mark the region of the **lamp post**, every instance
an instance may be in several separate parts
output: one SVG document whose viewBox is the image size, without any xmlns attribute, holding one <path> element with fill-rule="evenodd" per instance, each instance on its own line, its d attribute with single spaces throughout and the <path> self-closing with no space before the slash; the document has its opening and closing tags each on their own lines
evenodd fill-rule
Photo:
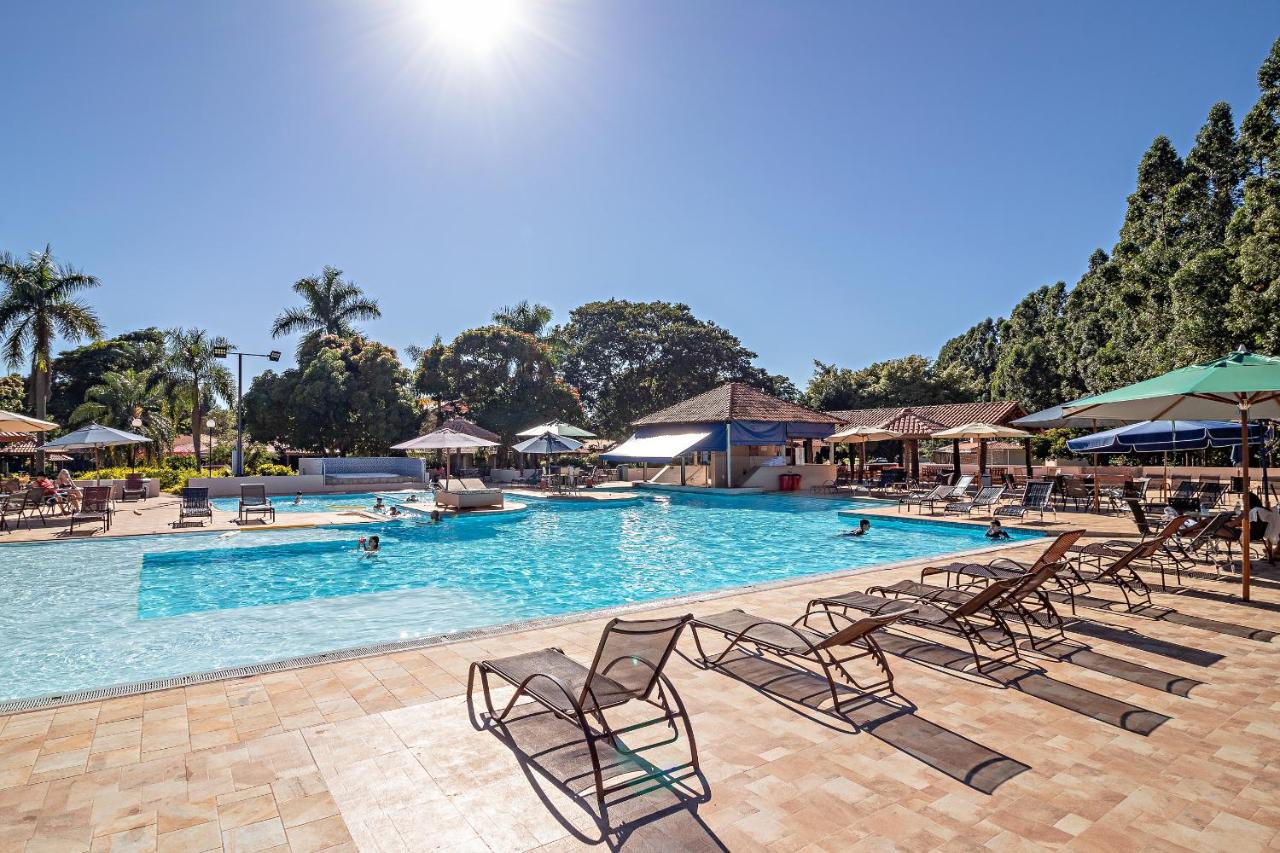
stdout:
<svg viewBox="0 0 1280 853">
<path fill-rule="evenodd" d="M 242 405 L 243 357 L 259 357 L 266 358 L 272 362 L 279 362 L 282 353 L 274 350 L 267 354 L 247 353 L 232 349 L 224 345 L 213 346 L 212 355 L 217 358 L 228 358 L 230 354 L 235 354 L 237 358 L 237 386 L 236 417 L 237 433 L 236 446 L 233 459 L 233 476 L 240 477 L 244 476 L 243 463 L 243 412 Z"/>
<path fill-rule="evenodd" d="M 213 432 L 216 426 L 216 421 L 212 418 L 207 418 L 206 425 L 209 437 L 208 451 L 206 456 L 208 471 L 208 476 L 212 478 L 212 464 Z"/>
<path fill-rule="evenodd" d="M 143 424 L 141 417 L 135 415 L 131 421 L 131 426 L 135 432 L 141 428 Z M 135 469 L 136 457 L 136 451 L 134 448 L 130 448 L 130 469 L 132 473 Z"/>
</svg>

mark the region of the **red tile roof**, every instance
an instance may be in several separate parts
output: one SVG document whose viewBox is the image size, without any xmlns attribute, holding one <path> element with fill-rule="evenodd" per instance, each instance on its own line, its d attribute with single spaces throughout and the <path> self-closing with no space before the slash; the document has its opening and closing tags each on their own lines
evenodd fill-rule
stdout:
<svg viewBox="0 0 1280 853">
<path fill-rule="evenodd" d="M 36 444 L 29 439 L 24 441 L 0 444 L 0 455 L 31 456 L 36 453 Z M 52 462 L 69 461 L 72 457 L 49 450 L 46 454 L 46 460 Z"/>
<path fill-rule="evenodd" d="M 194 456 L 194 450 L 193 435 L 187 434 L 175 437 L 171 454 L 177 456 Z M 201 444 L 202 452 L 219 443 L 211 438 L 209 434 L 201 433 Z"/>
<path fill-rule="evenodd" d="M 477 425 L 473 422 L 461 417 L 454 417 L 442 424 L 441 428 L 447 428 L 474 437 L 482 438 L 490 441 L 501 442 L 501 436 Z"/>
<path fill-rule="evenodd" d="M 911 408 L 906 408 L 899 411 L 897 415 L 884 423 L 879 425 L 886 429 L 902 433 L 904 437 L 926 437 L 947 428 L 939 422 L 922 415 Z"/>
<path fill-rule="evenodd" d="M 737 420 L 748 420 L 782 422 L 839 423 L 839 418 L 776 398 L 743 383 L 730 382 L 637 420 L 635 425 L 670 424 L 722 423 Z"/>
<path fill-rule="evenodd" d="M 933 432 L 970 423 L 1006 424 L 1026 414 L 1020 404 L 1014 401 L 988 402 L 880 408 L 854 410 L 836 410 L 827 412 L 848 426 L 884 426 L 909 410 L 923 420 L 940 424 Z"/>
</svg>

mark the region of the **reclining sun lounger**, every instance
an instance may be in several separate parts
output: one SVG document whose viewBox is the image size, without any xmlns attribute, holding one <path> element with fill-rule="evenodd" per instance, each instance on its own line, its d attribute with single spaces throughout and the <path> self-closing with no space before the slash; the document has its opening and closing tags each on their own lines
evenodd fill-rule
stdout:
<svg viewBox="0 0 1280 853">
<path fill-rule="evenodd" d="M 974 476 L 966 475 L 960 477 L 954 485 L 941 496 L 933 498 L 925 498 L 920 501 L 922 511 L 927 505 L 932 513 L 937 504 L 945 504 L 965 500 L 969 487 L 973 484 Z"/>
<path fill-rule="evenodd" d="M 179 517 L 175 525 L 181 524 L 191 517 L 199 519 L 202 527 L 205 523 L 205 519 L 212 520 L 212 511 L 208 497 L 209 488 L 205 487 L 187 487 L 182 490 Z"/>
<path fill-rule="evenodd" d="M 1005 490 L 999 486 L 989 486 L 981 489 L 973 499 L 967 500 L 952 501 L 944 506 L 944 512 L 963 512 L 968 516 L 976 509 L 991 509 L 997 506 Z"/>
<path fill-rule="evenodd" d="M 924 568 L 921 573 L 921 582 L 931 575 L 943 574 L 947 576 L 946 586 L 950 587 L 963 583 L 965 577 L 986 580 L 999 580 L 1022 576 L 1037 571 L 1047 564 L 1058 564 L 1065 561 L 1071 548 L 1084 534 L 1085 530 L 1070 530 L 1058 535 L 1033 563 L 1025 563 L 1007 558 L 998 558 L 987 564 L 967 563 L 953 563 L 942 566 Z"/>
<path fill-rule="evenodd" d="M 1171 548 L 1170 544 L 1188 520 L 1188 516 L 1179 516 L 1166 523 L 1165 527 L 1153 536 L 1148 537 L 1144 536 L 1140 541 L 1144 543 L 1155 542 L 1160 546 L 1150 551 L 1148 557 L 1144 558 L 1151 568 L 1160 572 L 1162 588 L 1167 588 L 1166 579 L 1166 569 L 1172 569 L 1180 586 L 1182 581 L 1181 576 L 1184 560 Z M 1101 568 L 1102 561 L 1107 558 L 1117 559 L 1133 548 L 1136 543 L 1132 540 L 1108 540 L 1081 545 L 1075 545 L 1069 550 L 1082 562 L 1092 557 L 1096 568 Z"/>
<path fill-rule="evenodd" d="M 693 619 L 690 626 L 701 664 L 709 669 L 718 666 L 735 649 L 746 647 L 784 659 L 798 659 L 822 667 L 836 712 L 841 704 L 838 680 L 842 680 L 865 694 L 883 690 L 894 693 L 892 672 L 873 634 L 903 617 L 912 608 L 904 607 L 890 613 L 853 620 L 842 614 L 817 611 L 806 614 L 790 624 L 771 620 L 736 609 Z M 865 683 L 859 681 L 845 668 L 848 663 L 869 656 L 884 677 Z M 725 635 L 729 645 L 713 658 L 705 652 L 698 629 Z M 825 617 L 831 628 L 825 631 L 811 626 L 810 620 Z M 837 628 L 837 619 L 844 623 Z"/>
<path fill-rule="evenodd" d="M 995 511 L 994 516 L 1001 517 L 1014 517 L 1021 518 L 1031 511 L 1037 511 L 1042 519 L 1046 510 L 1053 512 L 1056 519 L 1056 510 L 1051 503 L 1051 498 L 1053 486 L 1052 482 L 1028 482 L 1026 486 L 1020 503 L 1003 506 Z"/>
<path fill-rule="evenodd" d="M 557 717 L 580 727 L 591 760 L 597 799 L 603 812 L 607 793 L 632 787 L 642 780 L 663 778 L 685 767 L 700 772 L 697 752 L 687 710 L 663 670 L 690 615 L 675 618 L 626 621 L 614 618 L 606 625 L 590 667 L 584 667 L 555 647 L 497 659 L 473 662 L 469 669 L 467 692 L 468 704 L 472 704 L 475 679 L 479 674 L 487 714 L 493 723 L 502 725 L 521 699 L 531 699 Z M 597 743 L 604 741 L 623 755 L 632 755 L 676 740 L 676 721 L 681 722 L 688 740 L 690 761 L 664 770 L 657 769 L 605 786 Z M 662 712 L 656 717 L 615 728 L 606 719 L 605 712 L 633 701 L 645 702 Z M 634 748 L 624 746 L 619 737 L 657 724 L 671 729 L 671 738 Z M 495 710 L 490 693 L 489 677 L 494 675 L 517 689 L 501 713 Z"/>
<path fill-rule="evenodd" d="M 993 606 L 1022 581 L 1022 577 L 993 581 L 962 603 L 957 604 L 943 600 L 918 603 L 907 613 L 903 609 L 912 606 L 907 602 L 884 593 L 888 588 L 877 586 L 866 592 L 857 591 L 811 600 L 808 611 L 830 610 L 845 613 L 851 608 L 875 616 L 900 613 L 902 623 L 934 629 L 961 636 L 969 645 L 977 669 L 981 672 L 983 661 L 977 647 L 979 643 L 993 652 L 1006 645 L 1013 657 L 1019 657 L 1016 641 L 1001 612 Z M 997 636 L 994 641 L 990 636 L 993 632 Z"/>
<path fill-rule="evenodd" d="M 270 522 L 275 523 L 275 509 L 270 499 L 266 496 L 264 484 L 242 484 L 238 510 L 237 524 L 245 524 L 251 512 L 270 517 Z"/>
<path fill-rule="evenodd" d="M 909 510 L 914 505 L 921 507 L 925 504 L 944 499 L 950 492 L 952 488 L 948 485 L 938 485 L 927 491 L 909 494 L 898 500 L 898 511 L 902 510 L 904 506 Z"/>
<path fill-rule="evenodd" d="M 461 509 L 504 507 L 504 497 L 502 489 L 487 487 L 479 480 L 472 478 L 450 479 L 435 490 L 435 500 L 437 505 Z"/>
</svg>

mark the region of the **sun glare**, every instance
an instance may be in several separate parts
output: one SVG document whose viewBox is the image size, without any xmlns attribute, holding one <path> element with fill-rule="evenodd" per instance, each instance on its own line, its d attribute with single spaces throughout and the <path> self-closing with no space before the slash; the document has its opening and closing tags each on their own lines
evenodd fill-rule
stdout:
<svg viewBox="0 0 1280 853">
<path fill-rule="evenodd" d="M 522 24 L 522 10 L 519 0 L 426 0 L 428 17 L 434 39 L 447 48 L 483 58 L 495 52 Z"/>
</svg>

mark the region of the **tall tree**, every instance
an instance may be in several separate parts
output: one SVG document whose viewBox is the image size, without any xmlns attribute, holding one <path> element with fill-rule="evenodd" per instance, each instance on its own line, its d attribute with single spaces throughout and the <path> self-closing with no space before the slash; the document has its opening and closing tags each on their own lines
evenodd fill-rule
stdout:
<svg viewBox="0 0 1280 853">
<path fill-rule="evenodd" d="M 526 299 L 513 306 L 503 306 L 491 316 L 494 324 L 538 337 L 542 337 L 551 321 L 553 315 L 550 307 L 537 303 L 531 303 Z"/>
<path fill-rule="evenodd" d="M 175 328 L 167 332 L 167 351 L 161 367 L 160 377 L 167 387 L 174 389 L 185 389 L 189 392 L 190 418 L 194 455 L 197 469 L 201 464 L 201 440 L 203 413 L 213 406 L 218 398 L 228 402 L 233 401 L 235 396 L 234 380 L 231 371 L 213 355 L 216 347 L 233 347 L 227 339 L 197 328 Z"/>
<path fill-rule="evenodd" d="M 166 341 L 165 335 L 160 329 L 148 328 L 129 332 L 62 351 L 52 361 L 48 412 L 51 419 L 59 422 L 69 419 L 72 411 L 84 401 L 88 389 L 101 383 L 107 373 L 128 370 L 143 370 L 155 368 L 164 361 Z"/>
<path fill-rule="evenodd" d="M 50 245 L 41 252 L 32 252 L 25 262 L 7 253 L 0 254 L 0 282 L 5 286 L 0 298 L 0 335 L 5 335 L 4 346 L 6 359 L 11 367 L 20 366 L 29 350 L 31 407 L 36 418 L 46 419 L 50 385 L 51 349 L 55 334 L 67 340 L 77 341 L 85 337 L 97 338 L 102 335 L 102 327 L 93 308 L 76 297 L 82 292 L 98 286 L 98 279 L 55 261 Z M 41 451 L 37 456 L 37 467 L 43 467 L 44 457 Z"/>
<path fill-rule="evenodd" d="M 1058 358 L 1061 319 L 1066 293 L 1065 283 L 1059 282 L 1036 290 L 1016 306 L 1007 320 L 1002 321 L 999 334 L 1002 345 L 1000 356 L 991 377 L 991 395 L 997 399 L 1018 400 L 1034 410 L 1057 404 L 1062 380 Z"/>
<path fill-rule="evenodd" d="M 320 335 L 347 337 L 357 334 L 353 321 L 378 319 L 382 316 L 377 301 L 366 296 L 359 286 L 342 278 L 342 270 L 325 265 L 320 276 L 299 279 L 293 286 L 293 290 L 304 299 L 305 305 L 283 311 L 274 321 L 271 332 L 274 338 L 303 331 L 312 340 Z"/>
<path fill-rule="evenodd" d="M 806 405 L 824 411 L 966 402 L 974 400 L 974 389 L 970 386 L 966 369 L 956 363 L 939 369 L 922 355 L 910 355 L 905 357 L 878 362 L 856 370 L 818 362 L 803 399 Z"/>
<path fill-rule="evenodd" d="M 168 414 L 165 393 L 154 372 L 127 369 L 120 372 L 109 372 L 102 377 L 102 382 L 88 389 L 85 400 L 71 415 L 72 424 L 83 424 L 91 421 L 140 434 L 153 440 L 148 452 L 157 452 L 173 445 L 174 425 Z M 133 426 L 134 419 L 141 420 L 141 426 Z"/>
<path fill-rule="evenodd" d="M 757 355 L 743 346 L 739 339 L 717 324 L 696 318 L 687 304 L 612 300 L 584 304 L 571 312 L 569 322 L 553 331 L 552 340 L 565 381 L 576 389 L 597 432 L 616 436 L 638 418 L 728 381 L 744 381 L 769 393 L 795 395 L 794 386 L 784 377 L 773 376 L 752 363 Z"/>
</svg>

